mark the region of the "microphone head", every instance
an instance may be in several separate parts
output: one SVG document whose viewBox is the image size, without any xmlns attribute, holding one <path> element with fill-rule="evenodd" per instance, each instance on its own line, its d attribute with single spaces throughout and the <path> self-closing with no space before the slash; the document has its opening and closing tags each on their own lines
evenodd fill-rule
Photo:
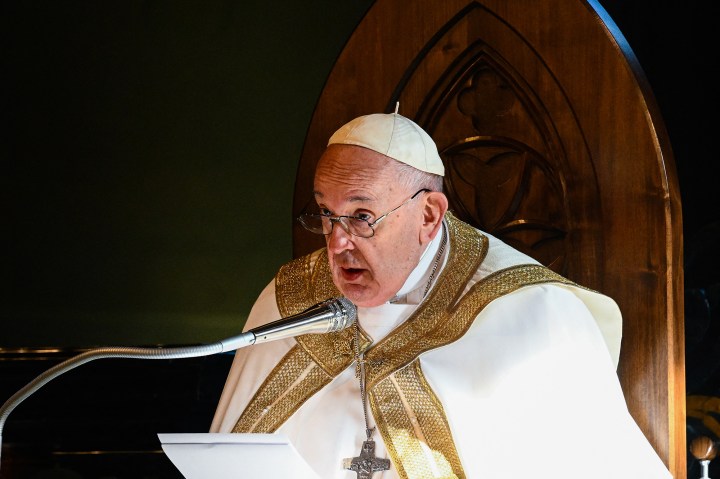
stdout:
<svg viewBox="0 0 720 479">
<path fill-rule="evenodd" d="M 329 327 L 327 332 L 336 332 L 351 326 L 357 319 L 357 308 L 351 301 L 344 297 L 327 300 L 326 304 L 333 312 L 332 324 Z"/>
</svg>

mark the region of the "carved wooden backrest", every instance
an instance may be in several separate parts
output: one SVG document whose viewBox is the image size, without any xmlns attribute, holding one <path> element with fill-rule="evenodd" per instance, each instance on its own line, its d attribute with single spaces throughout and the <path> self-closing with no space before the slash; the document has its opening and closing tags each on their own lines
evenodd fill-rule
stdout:
<svg viewBox="0 0 720 479">
<path fill-rule="evenodd" d="M 354 33 L 332 71 L 312 119 L 297 176 L 294 205 L 295 216 L 311 198 L 313 169 L 330 135 L 341 125 L 360 114 L 394 111 L 395 102 L 400 101 L 400 113 L 415 120 L 434 137 L 446 167 L 445 187 L 455 215 L 496 236 L 577 282 L 605 293 L 616 299 L 624 315 L 624 335 L 619 373 L 631 413 L 676 477 L 685 477 L 685 440 L 680 203 L 676 176 L 666 133 L 650 91 L 624 39 L 599 5 L 583 0 L 537 0 L 430 1 L 378 0 Z M 322 239 L 294 226 L 295 256 L 322 247 Z"/>
</svg>

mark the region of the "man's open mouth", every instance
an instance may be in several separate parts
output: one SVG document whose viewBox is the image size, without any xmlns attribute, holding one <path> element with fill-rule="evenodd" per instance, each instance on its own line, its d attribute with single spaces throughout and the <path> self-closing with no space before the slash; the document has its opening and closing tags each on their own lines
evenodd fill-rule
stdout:
<svg viewBox="0 0 720 479">
<path fill-rule="evenodd" d="M 343 278 L 348 281 L 353 281 L 360 277 L 365 270 L 358 268 L 341 268 L 341 273 Z"/>
</svg>

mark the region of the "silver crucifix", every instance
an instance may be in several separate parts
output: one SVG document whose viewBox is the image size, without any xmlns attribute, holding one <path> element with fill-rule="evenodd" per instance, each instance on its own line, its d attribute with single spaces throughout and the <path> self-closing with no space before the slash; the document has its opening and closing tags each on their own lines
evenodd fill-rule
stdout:
<svg viewBox="0 0 720 479">
<path fill-rule="evenodd" d="M 350 470 L 356 472 L 358 479 L 371 479 L 375 472 L 390 470 L 390 459 L 375 458 L 375 442 L 369 439 L 363 442 L 360 454 L 358 457 L 344 459 L 343 464 L 344 469 Z"/>
</svg>

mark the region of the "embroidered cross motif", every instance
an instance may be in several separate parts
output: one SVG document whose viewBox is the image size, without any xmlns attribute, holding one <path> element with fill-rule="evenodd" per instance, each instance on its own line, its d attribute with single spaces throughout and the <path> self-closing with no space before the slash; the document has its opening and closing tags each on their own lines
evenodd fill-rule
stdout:
<svg viewBox="0 0 720 479">
<path fill-rule="evenodd" d="M 344 459 L 342 468 L 356 472 L 358 479 L 371 479 L 375 472 L 390 470 L 390 460 L 386 459 L 376 458 L 374 454 L 375 448 L 375 441 L 368 440 L 363 442 L 360 454 L 358 457 Z"/>
</svg>

